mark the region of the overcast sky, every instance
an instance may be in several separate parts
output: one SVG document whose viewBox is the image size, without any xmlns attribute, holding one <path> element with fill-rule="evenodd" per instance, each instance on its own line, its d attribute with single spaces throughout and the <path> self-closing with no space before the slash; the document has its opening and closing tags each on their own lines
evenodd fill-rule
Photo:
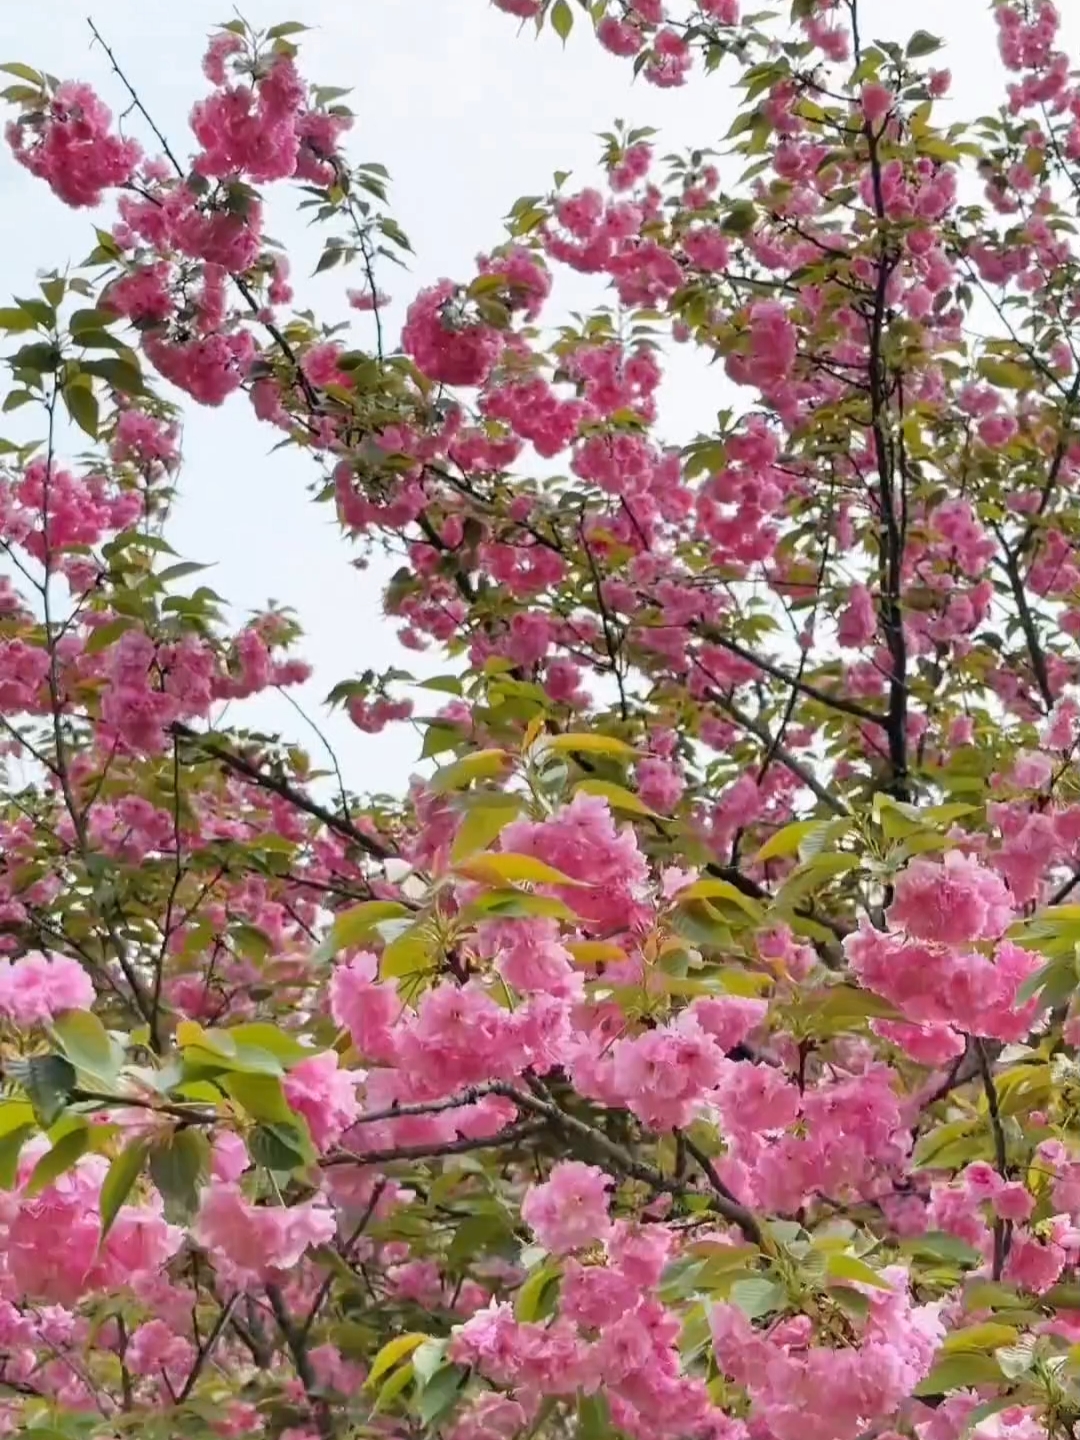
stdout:
<svg viewBox="0 0 1080 1440">
<path fill-rule="evenodd" d="M 348 146 L 355 160 L 379 160 L 391 170 L 393 209 L 417 252 L 410 273 L 388 267 L 380 280 L 394 300 L 388 323 L 396 341 L 405 304 L 417 288 L 441 276 L 469 279 L 475 254 L 499 242 L 502 218 L 518 195 L 546 192 L 555 170 L 571 170 L 583 184 L 595 178 L 596 135 L 617 117 L 660 128 L 659 152 L 718 144 L 735 113 L 726 70 L 673 92 L 630 81 L 630 64 L 605 55 L 580 26 L 564 49 L 549 31 L 538 38 L 480 0 L 301 0 L 245 0 L 239 11 L 258 28 L 294 18 L 314 27 L 302 40 L 302 71 L 320 84 L 351 86 L 358 119 Z M 317 671 L 302 700 L 313 712 L 333 682 L 369 668 L 420 667 L 394 643 L 393 627 L 380 616 L 378 572 L 358 573 L 326 507 L 309 502 L 312 462 L 290 452 L 268 453 L 278 436 L 255 422 L 242 396 L 218 411 L 190 409 L 185 424 L 183 491 L 169 538 L 185 557 L 218 563 L 206 580 L 242 614 L 272 599 L 295 606 L 309 635 L 303 650 Z M 229 15 L 228 0 L 84 0 L 176 151 L 188 149 L 187 112 L 205 87 L 199 66 L 207 31 Z M 917 27 L 944 36 L 955 85 L 945 114 L 951 122 L 995 109 L 1004 86 L 988 0 L 861 0 L 865 38 L 905 39 Z M 92 244 L 90 215 L 64 209 L 42 185 L 0 154 L 0 251 L 4 292 L 29 293 L 37 271 L 84 258 Z M 0 5 L 0 60 L 20 60 L 60 76 L 90 80 L 117 112 L 125 107 L 121 89 L 83 22 L 81 0 L 8 0 Z M 326 724 L 353 787 L 361 791 L 400 788 L 413 768 L 420 741 L 410 726 L 375 737 L 359 735 L 341 715 Z M 270 213 L 268 229 L 297 256 L 297 297 L 334 320 L 344 313 L 343 288 L 360 280 L 336 270 L 308 282 L 321 242 L 290 209 L 285 192 Z M 704 372 L 681 358 L 664 388 L 664 438 L 688 440 L 726 401 L 719 369 Z M 275 696 L 246 707 L 247 722 L 284 730 L 320 749 L 289 706 Z M 596 291 L 572 276 L 545 319 L 587 304 Z M 1072 53 L 1080 55 L 1080 15 L 1075 0 L 1066 0 L 1066 33 Z M 371 317 L 357 317 L 357 340 L 363 343 Z"/>
</svg>

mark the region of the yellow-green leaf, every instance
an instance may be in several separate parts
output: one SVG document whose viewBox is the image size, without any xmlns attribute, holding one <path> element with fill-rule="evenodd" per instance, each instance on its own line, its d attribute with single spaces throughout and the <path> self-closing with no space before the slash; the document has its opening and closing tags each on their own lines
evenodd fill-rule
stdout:
<svg viewBox="0 0 1080 1440">
<path fill-rule="evenodd" d="M 1000 1347 L 1014 1344 L 1020 1336 L 1016 1327 L 998 1322 L 986 1322 L 957 1330 L 946 1336 L 941 1346 L 941 1354 L 949 1354 L 972 1351 L 991 1351 Z"/>
<path fill-rule="evenodd" d="M 791 823 L 776 831 L 759 849 L 754 856 L 754 863 L 760 864 L 772 859 L 789 857 L 797 854 L 800 845 L 804 839 L 820 826 L 822 822 L 818 820 L 811 820 Z"/>
<path fill-rule="evenodd" d="M 575 886 L 584 883 L 573 879 L 557 869 L 532 856 L 506 852 L 478 854 L 456 865 L 456 872 L 471 880 L 502 885 L 514 883 L 553 884 L 565 886 Z"/>
<path fill-rule="evenodd" d="M 859 1258 L 848 1254 L 829 1254 L 825 1265 L 827 1273 L 832 1279 L 844 1280 L 867 1285 L 875 1288 L 889 1290 L 893 1288 L 878 1271 Z"/>
<path fill-rule="evenodd" d="M 542 750 L 559 754 L 572 753 L 592 754 L 609 757 L 621 761 L 627 761 L 637 758 L 639 752 L 630 744 L 615 737 L 593 733 L 567 733 L 544 738 Z"/>
<path fill-rule="evenodd" d="M 645 804 L 638 796 L 620 785 L 605 781 L 590 778 L 579 782 L 574 789 L 578 791 L 605 799 L 612 809 L 657 819 L 663 818 Z"/>
<path fill-rule="evenodd" d="M 410 1332 L 396 1337 L 385 1344 L 375 1357 L 366 1381 L 367 1386 L 372 1387 L 386 1374 L 414 1352 L 422 1344 L 430 1337 L 420 1332 Z"/>
<path fill-rule="evenodd" d="M 731 883 L 720 879 L 706 878 L 697 881 L 678 892 L 677 899 L 679 903 L 697 900 L 727 900 L 755 918 L 760 918 L 763 913 L 761 905 L 752 897 L 745 894 Z"/>
<path fill-rule="evenodd" d="M 497 778 L 503 774 L 511 762 L 511 757 L 507 751 L 500 749 L 487 749 L 478 751 L 436 771 L 428 783 L 427 790 L 436 795 L 463 789 L 477 780 Z"/>
<path fill-rule="evenodd" d="M 478 852 L 484 851 L 494 842 L 505 827 L 520 814 L 522 802 L 517 796 L 500 796 L 492 798 L 492 802 L 472 805 L 465 814 L 457 831 L 451 853 L 451 860 L 456 863 Z"/>
<path fill-rule="evenodd" d="M 339 913 L 335 918 L 329 934 L 317 953 L 320 959 L 330 958 L 342 950 L 356 946 L 371 936 L 380 923 L 387 920 L 405 917 L 410 913 L 406 907 L 398 902 L 386 901 L 367 901 Z"/>
</svg>

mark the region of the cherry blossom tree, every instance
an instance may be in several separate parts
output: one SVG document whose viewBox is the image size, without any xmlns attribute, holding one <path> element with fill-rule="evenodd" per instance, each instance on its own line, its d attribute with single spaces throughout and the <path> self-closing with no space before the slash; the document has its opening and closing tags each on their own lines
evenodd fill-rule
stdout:
<svg viewBox="0 0 1080 1440">
<path fill-rule="evenodd" d="M 929 32 L 871 42 L 856 0 L 795 0 L 790 15 L 752 14 L 743 0 L 495 0 L 525 28 L 597 43 L 596 63 L 631 66 L 645 84 L 735 86 L 742 101 L 722 151 L 659 157 L 654 135 L 620 126 L 606 136 L 595 185 L 522 197 L 477 269 L 416 294 L 400 337 L 389 332 L 383 288 L 408 252 L 379 164 L 354 164 L 344 95 L 302 77 L 303 25 L 227 22 L 210 39 L 185 141 L 157 130 L 146 85 L 111 51 L 115 94 L 6 63 L 9 157 L 90 217 L 93 252 L 0 311 L 10 380 L 4 405 L 35 440 L 0 442 L 0 1066 L 0 1421 L 40 1440 L 194 1437 L 713 1440 L 1065 1440 L 1080 1421 L 1080 905 L 1080 432 L 1080 88 L 1049 0 L 995 4 L 1004 97 L 996 114 L 943 126 L 950 75 Z M 411 725 L 423 775 L 395 802 L 357 794 L 369 777 L 322 773 L 291 737 L 252 730 L 243 701 L 308 678 L 298 622 L 275 608 L 239 628 L 168 540 L 184 406 L 250 405 L 274 439 L 303 453 L 348 557 L 398 556 L 383 608 L 407 648 L 446 658 L 442 676 L 336 675 L 329 698 L 364 732 Z M 326 228 L 320 268 L 350 267 L 350 325 L 294 308 L 288 258 L 263 230 L 266 189 L 290 195 Z M 667 444 L 656 392 L 674 344 L 718 363 L 737 402 L 687 447 Z M 601 277 L 611 304 L 559 325 L 549 295 L 566 269 Z"/>
</svg>

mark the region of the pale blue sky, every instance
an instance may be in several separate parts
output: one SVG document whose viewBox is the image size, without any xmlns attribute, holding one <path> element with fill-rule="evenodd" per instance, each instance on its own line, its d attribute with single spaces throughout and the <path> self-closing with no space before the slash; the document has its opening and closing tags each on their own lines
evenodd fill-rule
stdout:
<svg viewBox="0 0 1080 1440">
<path fill-rule="evenodd" d="M 595 135 L 616 117 L 661 128 L 660 152 L 719 143 L 735 111 L 725 72 L 672 93 L 630 81 L 630 66 L 605 55 L 585 32 L 574 32 L 564 52 L 554 35 L 519 34 L 516 22 L 479 0 L 247 0 L 239 9 L 256 27 L 299 18 L 314 28 L 303 40 L 303 72 L 319 83 L 355 87 L 350 102 L 359 116 L 349 144 L 354 159 L 382 161 L 391 171 L 393 209 L 417 251 L 411 274 L 387 267 L 381 283 L 394 299 L 387 326 L 396 341 L 404 306 L 416 288 L 443 275 L 468 278 L 475 254 L 500 240 L 501 218 L 520 194 L 544 192 L 559 168 L 588 180 L 599 148 Z M 357 572 L 325 506 L 315 507 L 306 494 L 312 463 L 290 452 L 268 453 L 278 436 L 258 424 L 239 395 L 221 411 L 188 411 L 182 493 L 170 539 L 186 557 L 218 563 L 206 579 L 242 613 L 272 598 L 295 606 L 309 635 L 303 650 L 317 671 L 302 700 L 312 712 L 335 680 L 397 662 L 417 670 L 417 658 L 401 653 L 379 608 L 378 571 Z M 187 113 L 205 85 L 198 67 L 208 30 L 230 15 L 228 0 L 84 0 L 176 151 L 188 149 Z M 995 108 L 1004 85 L 987 0 L 862 0 L 865 37 L 904 39 L 918 27 L 944 36 L 955 83 L 948 118 L 975 116 Z M 65 210 L 40 183 L 0 156 L 0 254 L 5 292 L 28 293 L 37 271 L 83 258 L 93 241 L 89 214 Z M 101 50 L 91 47 L 79 0 L 8 0 L 0 6 L 0 60 L 21 60 L 61 76 L 89 79 L 118 112 L 124 98 Z M 358 790 L 399 789 L 413 768 L 420 740 L 409 726 L 376 737 L 360 736 L 341 715 L 324 724 Z M 336 270 L 308 282 L 320 245 L 282 193 L 267 226 L 295 255 L 298 298 L 328 317 L 341 318 L 345 284 L 359 281 Z M 704 372 L 680 356 L 664 389 L 664 429 L 671 440 L 688 439 L 725 401 L 720 370 Z M 249 705 L 248 722 L 284 730 L 319 750 L 287 703 L 271 695 Z M 561 283 L 549 318 L 585 306 L 598 292 L 578 277 Z M 1066 32 L 1074 54 L 1080 54 L 1080 14 L 1065 0 Z M 358 316 L 358 339 L 371 320 Z"/>
</svg>

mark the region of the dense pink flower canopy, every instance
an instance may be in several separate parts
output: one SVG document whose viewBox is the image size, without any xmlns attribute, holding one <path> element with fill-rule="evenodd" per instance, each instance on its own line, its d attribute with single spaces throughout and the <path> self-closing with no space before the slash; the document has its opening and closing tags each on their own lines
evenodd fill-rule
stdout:
<svg viewBox="0 0 1080 1440">
<path fill-rule="evenodd" d="M 114 65 L 110 95 L 8 63 L 9 158 L 96 221 L 93 253 L 0 310 L 10 381 L 3 408 L 34 419 L 32 443 L 0 442 L 0 1432 L 64 1440 L 267 1436 L 274 1440 L 1068 1440 L 1080 1422 L 1080 905 L 1080 436 L 1080 79 L 1048 0 L 999 0 L 991 8 L 1003 73 L 998 111 L 954 124 L 941 42 L 927 31 L 870 40 L 859 0 L 798 0 L 780 16 L 727 0 L 496 0 L 490 21 L 578 45 L 662 91 L 690 83 L 734 86 L 740 109 L 722 148 L 668 156 L 654 131 L 615 124 L 595 175 L 538 180 L 472 269 L 407 295 L 400 336 L 388 324 L 389 267 L 409 254 L 378 162 L 355 163 L 346 91 L 311 83 L 297 21 L 260 31 L 232 18 L 210 37 L 184 140 L 156 130 L 152 82 Z M 395 556 L 382 610 L 406 649 L 445 659 L 444 674 L 374 673 L 345 649 L 328 698 L 363 735 L 400 725 L 416 736 L 418 773 L 403 797 L 363 795 L 289 737 L 253 730 L 249 698 L 308 680 L 299 618 L 275 604 L 241 624 L 170 542 L 185 406 L 248 405 L 272 440 L 303 455 L 342 534 L 343 564 Z M 298 202 L 328 232 L 318 269 L 349 268 L 341 319 L 298 308 L 296 262 L 266 232 L 268 199 Z M 699 352 L 714 425 L 685 444 L 665 433 L 661 386 L 673 344 Z M 584 317 L 558 310 L 566 270 L 599 277 L 611 300 Z M 558 43 L 534 51 L 558 84 Z"/>
</svg>

